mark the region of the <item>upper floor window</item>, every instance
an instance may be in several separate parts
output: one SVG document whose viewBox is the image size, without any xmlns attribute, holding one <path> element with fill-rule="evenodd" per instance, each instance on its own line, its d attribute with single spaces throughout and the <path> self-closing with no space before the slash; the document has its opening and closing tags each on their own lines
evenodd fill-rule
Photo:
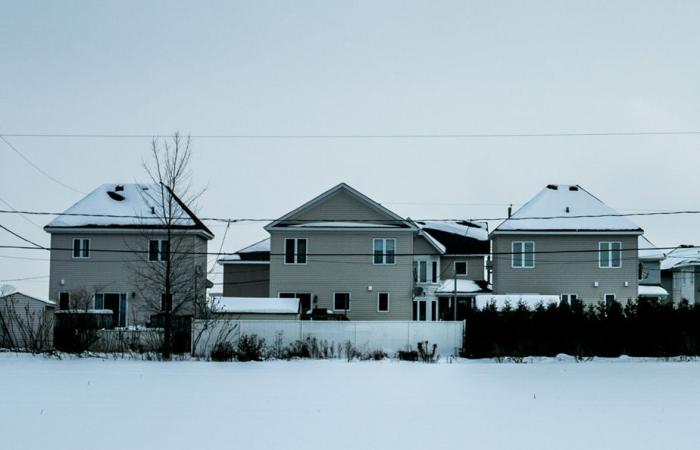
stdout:
<svg viewBox="0 0 700 450">
<path fill-rule="evenodd" d="M 169 256 L 169 240 L 149 240 L 149 261 L 166 261 Z"/>
<path fill-rule="evenodd" d="M 285 264 L 307 264 L 307 239 L 301 238 L 289 238 L 285 240 Z"/>
<path fill-rule="evenodd" d="M 395 264 L 396 243 L 396 239 L 373 239 L 373 264 Z"/>
<path fill-rule="evenodd" d="M 467 275 L 467 263 L 464 261 L 457 261 L 459 262 L 455 262 L 455 274 L 458 276 L 463 275 L 463 276 Z"/>
<path fill-rule="evenodd" d="M 533 241 L 514 241 L 512 244 L 512 268 L 535 268 L 535 255 L 534 253 L 535 245 Z"/>
<path fill-rule="evenodd" d="M 73 239 L 73 258 L 89 258 L 90 254 L 90 239 Z"/>
<path fill-rule="evenodd" d="M 621 242 L 599 242 L 599 268 L 621 268 Z"/>
</svg>

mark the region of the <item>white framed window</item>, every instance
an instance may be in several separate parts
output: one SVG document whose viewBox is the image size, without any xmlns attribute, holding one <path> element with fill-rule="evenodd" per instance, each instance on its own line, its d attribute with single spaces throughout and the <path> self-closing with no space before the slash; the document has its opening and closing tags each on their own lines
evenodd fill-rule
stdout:
<svg viewBox="0 0 700 450">
<path fill-rule="evenodd" d="M 376 239 L 373 239 L 373 264 L 378 265 L 395 264 L 396 244 L 396 239 L 390 238 L 380 238 Z"/>
<path fill-rule="evenodd" d="M 622 265 L 622 256 L 621 252 L 622 246 L 620 241 L 604 241 L 599 243 L 599 268 L 620 268 Z"/>
<path fill-rule="evenodd" d="M 512 244 L 512 268 L 535 268 L 535 245 L 534 241 L 514 241 Z"/>
<path fill-rule="evenodd" d="M 432 261 L 431 281 L 433 283 L 437 283 L 438 277 L 438 261 Z"/>
<path fill-rule="evenodd" d="M 59 292 L 59 310 L 69 310 L 70 308 L 70 293 L 68 292 Z"/>
<path fill-rule="evenodd" d="M 381 292 L 377 294 L 377 311 L 380 312 L 389 312 L 390 306 L 390 294 L 386 292 Z"/>
<path fill-rule="evenodd" d="M 570 293 L 566 294 L 561 294 L 560 297 L 562 302 L 571 305 L 578 299 L 577 294 L 573 293 Z"/>
<path fill-rule="evenodd" d="M 285 238 L 285 264 L 307 264 L 307 238 Z"/>
<path fill-rule="evenodd" d="M 455 264 L 455 275 L 460 276 L 466 276 L 468 271 L 467 266 L 467 262 L 465 261 L 456 261 Z"/>
<path fill-rule="evenodd" d="M 334 310 L 339 311 L 351 311 L 351 294 L 347 293 L 335 292 L 334 295 L 334 303 L 333 301 Z"/>
<path fill-rule="evenodd" d="M 94 308 L 99 310 L 108 309 L 112 311 L 112 315 L 113 325 L 116 327 L 124 327 L 128 325 L 127 320 L 128 305 L 127 294 L 123 293 L 94 293 L 93 304 Z"/>
<path fill-rule="evenodd" d="M 73 258 L 79 259 L 90 258 L 90 239 L 80 238 L 82 239 L 73 239 Z"/>
<path fill-rule="evenodd" d="M 169 240 L 149 240 L 149 261 L 167 261 L 169 254 Z"/>
<path fill-rule="evenodd" d="M 616 294 L 612 293 L 608 293 L 604 294 L 604 299 L 605 305 L 606 307 L 610 307 L 615 300 L 616 302 Z"/>
</svg>

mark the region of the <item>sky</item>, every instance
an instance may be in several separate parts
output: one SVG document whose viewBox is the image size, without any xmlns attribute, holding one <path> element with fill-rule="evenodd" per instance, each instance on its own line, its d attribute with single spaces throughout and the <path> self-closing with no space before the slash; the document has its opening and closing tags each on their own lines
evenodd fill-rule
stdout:
<svg viewBox="0 0 700 450">
<path fill-rule="evenodd" d="M 504 134 L 663 131 L 700 131 L 700 3 L 692 1 L 386 1 L 114 2 L 4 1 L 0 18 L 0 134 L 102 134 L 287 135 Z M 346 182 L 399 214 L 416 218 L 463 218 L 502 217 L 511 202 L 517 208 L 549 183 L 579 184 L 621 212 L 698 209 L 700 135 L 382 139 L 192 139 L 194 187 L 207 189 L 197 208 L 203 216 L 277 218 L 338 183 Z M 51 177 L 84 193 L 103 183 L 144 181 L 142 162 L 148 158 L 150 138 L 59 138 L 6 136 L 13 146 Z M 0 140 L 0 207 L 7 209 L 62 211 L 79 200 L 82 195 L 48 178 Z M 27 294 L 48 296 L 48 253 L 32 250 L 0 249 L 0 280 L 33 279 L 7 282 Z M 699 216 L 633 217 L 655 245 L 700 244 Z M 50 218 L 0 214 L 0 224 L 46 246 L 50 236 L 41 229 Z M 267 236 L 260 223 L 232 225 L 222 248 L 230 253 Z M 208 250 L 218 252 L 224 227 L 212 224 L 217 237 Z M 0 245 L 22 245 L 15 237 L 0 231 Z M 214 281 L 221 281 L 221 269 L 212 263 Z"/>
</svg>

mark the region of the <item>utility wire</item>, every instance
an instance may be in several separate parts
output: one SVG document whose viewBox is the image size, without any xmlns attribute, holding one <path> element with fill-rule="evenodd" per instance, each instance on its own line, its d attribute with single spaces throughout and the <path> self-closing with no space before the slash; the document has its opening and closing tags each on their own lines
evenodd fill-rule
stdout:
<svg viewBox="0 0 700 450">
<path fill-rule="evenodd" d="M 52 176 L 37 165 L 33 162 L 21 152 L 12 144 L 5 138 L 5 135 L 0 135 L 0 139 L 10 148 L 16 153 L 25 161 L 35 169 L 49 179 L 54 182 L 70 190 L 80 194 L 85 195 L 86 193 L 64 183 Z"/>
<path fill-rule="evenodd" d="M 409 224 L 415 222 L 459 222 L 466 221 L 471 222 L 500 221 L 543 220 L 566 219 L 618 217 L 647 216 L 688 215 L 700 214 L 700 210 L 677 210 L 673 211 L 663 211 L 620 213 L 575 215 L 565 215 L 518 217 L 465 218 L 440 218 L 418 219 L 374 219 L 370 221 L 366 219 L 291 219 L 284 221 L 291 225 L 309 223 L 341 223 L 345 222 L 352 223 L 374 222 L 378 223 Z M 19 214 L 49 216 L 64 216 L 110 218 L 146 219 L 153 220 L 154 216 L 85 213 L 75 213 L 0 209 L 1 214 Z M 201 221 L 216 221 L 226 223 L 255 222 L 273 222 L 279 220 L 278 218 L 237 218 L 201 217 Z M 192 218 L 183 216 L 171 218 L 175 220 Z"/>
<path fill-rule="evenodd" d="M 536 250 L 528 253 L 537 255 L 548 254 L 566 254 L 589 253 L 597 253 L 601 251 L 597 248 L 593 249 L 567 250 Z M 374 253 L 305 253 L 306 258 L 321 257 L 367 257 L 374 256 Z M 0 249 L 40 250 L 53 251 L 73 251 L 73 248 L 63 247 L 38 247 L 33 243 L 34 247 L 6 245 L 0 245 Z M 97 253 L 117 253 L 146 254 L 150 253 L 149 250 L 123 249 L 97 249 L 91 247 L 89 251 Z M 214 255 L 227 256 L 238 255 L 234 252 L 221 252 L 175 251 L 171 250 L 170 254 L 203 255 Z M 622 248 L 621 252 L 625 252 L 645 250 L 674 250 L 679 247 L 635 247 L 633 248 Z M 395 253 L 394 257 L 425 256 L 435 256 L 435 253 L 411 253 Z M 522 252 L 491 252 L 490 255 L 505 255 L 522 254 Z M 287 253 L 271 253 L 270 257 L 282 257 L 287 256 Z M 700 248 L 697 246 L 689 246 L 683 248 Z M 295 254 L 296 257 L 304 254 Z"/>
<path fill-rule="evenodd" d="M 21 240 L 33 245 L 38 248 L 46 250 L 46 247 L 40 245 L 24 237 L 13 231 L 1 224 L 0 223 L 0 228 L 11 234 Z"/>
<path fill-rule="evenodd" d="M 700 135 L 700 131 L 694 130 L 680 130 L 676 131 L 660 130 L 652 130 L 650 131 L 570 132 L 529 133 L 405 133 L 355 134 L 199 134 L 187 135 L 191 138 L 208 139 L 239 139 L 243 140 L 272 139 L 341 139 L 345 140 L 354 139 L 461 139 L 507 138 L 585 137 L 617 137 L 640 136 L 689 136 Z M 160 134 L 114 133 L 18 133 L 2 133 L 0 137 L 69 138 L 134 139 L 141 139 L 168 138 L 172 135 Z"/>
</svg>

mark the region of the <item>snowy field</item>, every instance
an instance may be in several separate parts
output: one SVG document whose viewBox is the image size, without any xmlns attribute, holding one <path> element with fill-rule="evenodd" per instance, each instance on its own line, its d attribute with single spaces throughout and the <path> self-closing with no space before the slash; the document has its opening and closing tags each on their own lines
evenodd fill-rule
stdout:
<svg viewBox="0 0 700 450">
<path fill-rule="evenodd" d="M 0 353 L 0 448 L 10 450 L 35 449 L 264 449 L 626 449 L 700 449 L 700 363 L 621 360 L 600 360 L 582 364 L 549 360 L 526 364 L 499 364 L 489 361 L 462 361 L 432 365 L 399 362 L 287 361 L 257 363 L 157 362 L 87 359 L 60 360 Z"/>
</svg>

